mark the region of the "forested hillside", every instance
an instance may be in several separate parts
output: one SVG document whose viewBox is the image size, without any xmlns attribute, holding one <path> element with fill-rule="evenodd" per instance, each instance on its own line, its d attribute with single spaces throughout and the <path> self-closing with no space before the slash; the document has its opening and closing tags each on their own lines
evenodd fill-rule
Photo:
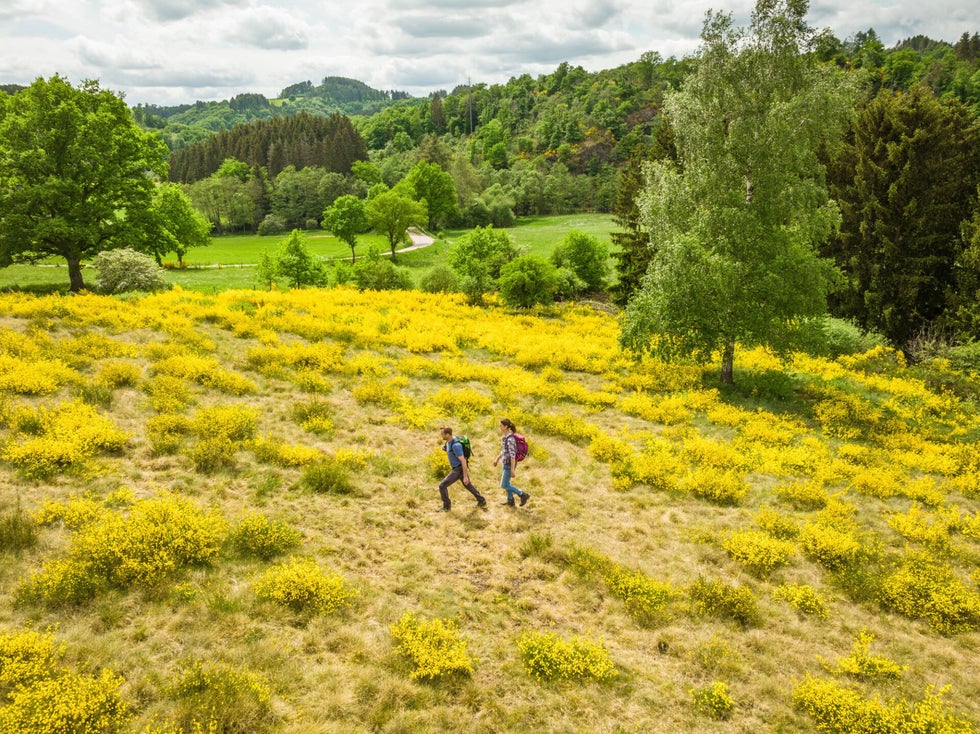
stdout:
<svg viewBox="0 0 980 734">
<path fill-rule="evenodd" d="M 170 177 L 172 181 L 191 182 L 205 178 L 217 171 L 225 159 L 231 158 L 255 166 L 264 167 L 270 176 L 277 176 L 288 164 L 300 168 L 318 166 L 333 172 L 350 173 L 353 162 L 367 159 L 367 150 L 360 135 L 356 132 L 348 117 L 338 114 L 323 117 L 303 112 L 293 116 L 258 120 L 213 135 L 203 142 L 176 152 L 170 157 Z"/>
</svg>

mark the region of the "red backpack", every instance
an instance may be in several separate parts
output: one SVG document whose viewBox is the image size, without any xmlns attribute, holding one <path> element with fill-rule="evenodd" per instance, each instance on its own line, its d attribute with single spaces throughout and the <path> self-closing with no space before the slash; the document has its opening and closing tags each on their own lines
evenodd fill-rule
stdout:
<svg viewBox="0 0 980 734">
<path fill-rule="evenodd" d="M 529 449 L 528 448 L 528 444 L 524 436 L 520 434 L 514 433 L 513 436 L 515 440 L 515 457 L 518 462 L 522 461 L 527 457 Z"/>
</svg>

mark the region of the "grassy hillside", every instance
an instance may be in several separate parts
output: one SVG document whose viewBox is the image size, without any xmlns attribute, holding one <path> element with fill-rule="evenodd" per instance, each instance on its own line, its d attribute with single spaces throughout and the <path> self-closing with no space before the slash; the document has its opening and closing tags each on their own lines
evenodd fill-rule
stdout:
<svg viewBox="0 0 980 734">
<path fill-rule="evenodd" d="M 980 646 L 980 419 L 974 401 L 978 378 L 945 372 L 942 365 L 910 370 L 888 349 L 831 361 L 798 355 L 785 365 L 758 351 L 736 355 L 736 390 L 718 391 L 712 370 L 635 359 L 618 351 L 613 318 L 581 307 L 530 314 L 470 308 L 452 297 L 337 290 L 282 293 L 231 291 L 211 296 L 182 290 L 140 298 L 0 296 L 0 731 L 42 731 L 62 710 L 74 711 L 77 731 L 420 732 L 671 732 L 974 731 L 980 714 L 975 665 Z M 447 422 L 474 442 L 473 480 L 491 502 L 485 512 L 456 484 L 451 513 L 439 513 L 437 482 L 446 470 L 436 431 Z M 492 460 L 499 448 L 497 420 L 510 416 L 528 437 L 532 452 L 514 479 L 533 496 L 525 508 L 504 508 Z"/>
</svg>

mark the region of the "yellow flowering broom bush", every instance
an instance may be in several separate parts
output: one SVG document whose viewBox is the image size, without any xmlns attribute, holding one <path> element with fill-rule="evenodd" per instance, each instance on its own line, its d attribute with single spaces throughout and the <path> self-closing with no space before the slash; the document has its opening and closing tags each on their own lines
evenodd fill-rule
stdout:
<svg viewBox="0 0 980 734">
<path fill-rule="evenodd" d="M 611 594 L 622 601 L 628 613 L 640 623 L 650 625 L 665 620 L 670 602 L 677 595 L 671 584 L 654 579 L 643 572 L 625 567 L 592 550 L 584 548 L 574 548 L 569 554 L 569 561 L 580 573 L 597 575 L 602 578 Z"/>
<path fill-rule="evenodd" d="M 517 646 L 528 674 L 538 680 L 585 680 L 606 681 L 614 678 L 619 674 L 602 639 L 596 640 L 581 636 L 573 636 L 567 639 L 550 632 L 544 633 L 530 631 L 522 634 L 518 641 Z"/>
<path fill-rule="evenodd" d="M 129 708 L 121 696 L 120 689 L 125 680 L 107 669 L 96 675 L 66 672 L 56 677 L 39 680 L 30 685 L 17 688 L 10 696 L 7 705 L 0 707 L 0 732 L 7 734 L 109 734 L 122 731 L 130 719 Z"/>
<path fill-rule="evenodd" d="M 730 694 L 727 684 L 720 681 L 715 681 L 703 686 L 691 689 L 690 692 L 695 709 L 711 718 L 719 720 L 727 720 L 735 709 L 735 703 Z"/>
<path fill-rule="evenodd" d="M 8 462 L 28 478 L 45 478 L 59 472 L 90 469 L 92 459 L 100 455 L 121 452 L 128 439 L 128 435 L 116 428 L 112 422 L 98 413 L 95 408 L 80 401 L 61 404 L 52 408 L 39 408 L 36 414 L 41 435 L 16 435 L 8 440 L 0 453 L 0 458 Z"/>
<path fill-rule="evenodd" d="M 794 543 L 771 536 L 763 531 L 753 530 L 743 530 L 731 533 L 722 542 L 722 546 L 729 556 L 746 567 L 751 573 L 764 578 L 768 577 L 774 570 L 789 563 L 796 550 Z"/>
<path fill-rule="evenodd" d="M 390 632 L 395 642 L 395 650 L 409 659 L 414 667 L 409 676 L 414 679 L 433 679 L 456 675 L 467 675 L 473 672 L 473 660 L 467 652 L 466 643 L 459 635 L 458 627 L 454 620 L 440 618 L 422 619 L 412 612 L 406 612 L 397 623 L 390 625 Z"/>
<path fill-rule="evenodd" d="M 831 672 L 838 675 L 845 675 L 862 679 L 889 679 L 898 678 L 909 666 L 904 666 L 888 658 L 869 654 L 869 647 L 876 637 L 866 629 L 862 629 L 859 633 L 854 645 L 850 656 L 837 658 L 836 662 L 832 665 L 826 665 Z"/>
<path fill-rule="evenodd" d="M 773 589 L 772 595 L 774 599 L 784 601 L 802 614 L 809 615 L 819 619 L 829 619 L 829 614 L 825 598 L 811 586 L 807 584 L 783 584 Z"/>
<path fill-rule="evenodd" d="M 884 701 L 877 697 L 866 698 L 859 689 L 829 680 L 808 675 L 793 690 L 793 700 L 795 707 L 812 718 L 818 730 L 843 734 L 854 732 L 873 732 L 877 734 L 972 734 L 975 730 L 969 719 L 953 711 L 941 699 L 947 689 L 937 691 L 932 687 L 927 688 L 923 699 L 911 702 L 904 699 L 891 699 Z"/>
<path fill-rule="evenodd" d="M 16 588 L 15 595 L 19 603 L 58 605 L 85 602 L 104 588 L 152 587 L 190 566 L 209 564 L 215 559 L 226 537 L 227 525 L 218 512 L 202 510 L 187 500 L 171 495 L 136 501 L 127 512 L 109 510 L 79 526 L 73 535 L 66 556 L 46 562 L 41 570 L 31 575 Z"/>
<path fill-rule="evenodd" d="M 268 570 L 255 583 L 253 588 L 258 598 L 289 608 L 298 613 L 311 614 L 330 614 L 353 603 L 358 593 L 341 575 L 324 573 L 314 559 L 306 558 L 292 558 Z"/>
<path fill-rule="evenodd" d="M 980 593 L 966 585 L 947 564 L 936 559 L 928 552 L 907 550 L 896 568 L 885 576 L 880 583 L 879 598 L 883 606 L 913 619 L 923 619 L 936 631 L 943 634 L 954 634 L 976 630 L 980 625 Z"/>
<path fill-rule="evenodd" d="M 258 512 L 251 511 L 246 513 L 228 535 L 228 540 L 239 553 L 267 560 L 292 550 L 299 546 L 302 540 L 302 534 L 286 522 L 273 520 Z"/>
</svg>

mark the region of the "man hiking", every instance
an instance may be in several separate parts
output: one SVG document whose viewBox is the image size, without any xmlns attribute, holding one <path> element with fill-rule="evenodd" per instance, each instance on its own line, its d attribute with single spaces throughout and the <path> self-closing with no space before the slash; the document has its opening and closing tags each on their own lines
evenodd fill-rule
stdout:
<svg viewBox="0 0 980 734">
<path fill-rule="evenodd" d="M 488 506 L 485 499 L 470 481 L 468 463 L 462 442 L 455 437 L 451 427 L 445 426 L 440 429 L 440 436 L 445 443 L 443 447 L 449 460 L 451 470 L 439 485 L 439 489 L 442 501 L 442 507 L 439 511 L 450 511 L 451 505 L 448 490 L 449 486 L 457 481 L 461 481 L 464 487 L 476 498 L 478 507 L 484 509 Z"/>
</svg>

